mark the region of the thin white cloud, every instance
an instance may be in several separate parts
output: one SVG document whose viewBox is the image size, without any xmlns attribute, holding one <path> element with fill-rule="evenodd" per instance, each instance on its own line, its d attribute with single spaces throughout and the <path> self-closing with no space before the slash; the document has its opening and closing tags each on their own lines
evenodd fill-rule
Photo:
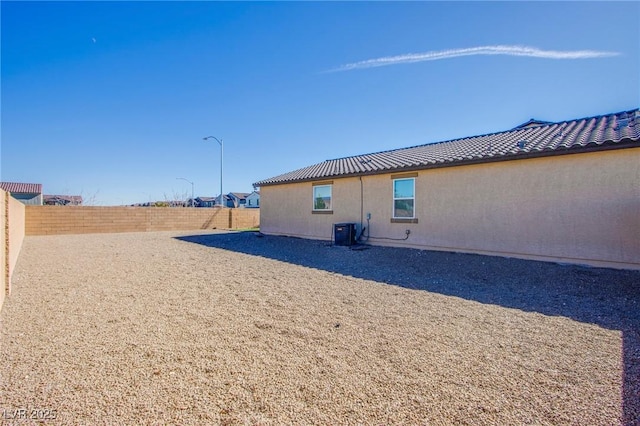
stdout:
<svg viewBox="0 0 640 426">
<path fill-rule="evenodd" d="M 587 50 L 566 51 L 544 50 L 533 47 L 521 46 L 496 45 L 494 46 L 484 46 L 468 48 L 433 51 L 421 53 L 415 53 L 371 59 L 343 65 L 328 71 L 331 72 L 336 72 L 401 64 L 448 59 L 464 56 L 483 55 L 496 55 L 519 56 L 550 59 L 585 59 L 618 56 L 620 52 L 614 52 Z"/>
</svg>

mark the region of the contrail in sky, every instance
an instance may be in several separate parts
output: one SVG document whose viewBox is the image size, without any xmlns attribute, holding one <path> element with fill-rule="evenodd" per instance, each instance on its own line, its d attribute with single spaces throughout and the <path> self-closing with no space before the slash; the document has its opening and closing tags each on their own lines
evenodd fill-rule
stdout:
<svg viewBox="0 0 640 426">
<path fill-rule="evenodd" d="M 371 59 L 343 65 L 328 71 L 329 72 L 335 72 L 402 64 L 419 62 L 441 60 L 464 56 L 483 55 L 496 55 L 519 56 L 550 59 L 585 59 L 618 56 L 620 52 L 614 52 L 587 50 L 566 51 L 544 50 L 533 47 L 521 46 L 496 45 L 494 46 L 484 46 L 468 48 L 433 51 L 421 53 L 415 53 Z"/>
</svg>

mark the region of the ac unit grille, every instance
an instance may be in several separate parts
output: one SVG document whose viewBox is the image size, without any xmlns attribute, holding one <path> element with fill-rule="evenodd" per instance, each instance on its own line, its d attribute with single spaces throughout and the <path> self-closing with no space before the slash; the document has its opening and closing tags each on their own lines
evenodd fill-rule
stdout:
<svg viewBox="0 0 640 426">
<path fill-rule="evenodd" d="M 339 246 L 350 246 L 355 244 L 355 223 L 340 223 L 338 224 L 334 224 L 334 245 Z"/>
</svg>

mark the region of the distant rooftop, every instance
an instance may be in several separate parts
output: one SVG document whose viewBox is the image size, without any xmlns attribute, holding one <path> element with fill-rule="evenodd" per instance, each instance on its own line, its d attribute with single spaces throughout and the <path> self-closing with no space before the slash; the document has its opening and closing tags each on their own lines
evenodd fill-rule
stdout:
<svg viewBox="0 0 640 426">
<path fill-rule="evenodd" d="M 0 187 L 1 189 L 10 193 L 35 193 L 39 194 L 42 193 L 42 184 L 28 183 L 6 182 L 0 182 Z"/>
<path fill-rule="evenodd" d="M 82 204 L 83 200 L 82 196 L 76 195 L 47 195 L 49 194 L 43 196 L 43 200 L 44 204 L 52 203 L 56 203 L 60 202 L 72 204 Z"/>
<path fill-rule="evenodd" d="M 329 160 L 310 166 L 257 182 L 253 186 L 264 186 L 332 178 L 376 174 L 469 164 L 565 154 L 607 149 L 631 147 L 640 147 L 640 109 L 559 122 L 550 122 L 532 119 L 511 130 L 495 133 L 367 154 Z"/>
</svg>

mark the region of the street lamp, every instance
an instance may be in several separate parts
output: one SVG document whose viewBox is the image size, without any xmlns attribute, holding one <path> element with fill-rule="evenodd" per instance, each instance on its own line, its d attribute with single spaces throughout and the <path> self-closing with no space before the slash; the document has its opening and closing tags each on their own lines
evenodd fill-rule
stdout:
<svg viewBox="0 0 640 426">
<path fill-rule="evenodd" d="M 182 180 L 186 181 L 191 184 L 192 188 L 191 206 L 192 207 L 194 207 L 194 183 L 185 178 L 181 177 L 179 177 L 175 179 Z"/>
<path fill-rule="evenodd" d="M 222 139 L 219 139 L 214 136 L 208 136 L 203 138 L 203 140 L 213 139 L 217 141 L 220 145 L 221 149 L 220 168 L 220 206 L 223 207 L 223 143 Z"/>
</svg>

